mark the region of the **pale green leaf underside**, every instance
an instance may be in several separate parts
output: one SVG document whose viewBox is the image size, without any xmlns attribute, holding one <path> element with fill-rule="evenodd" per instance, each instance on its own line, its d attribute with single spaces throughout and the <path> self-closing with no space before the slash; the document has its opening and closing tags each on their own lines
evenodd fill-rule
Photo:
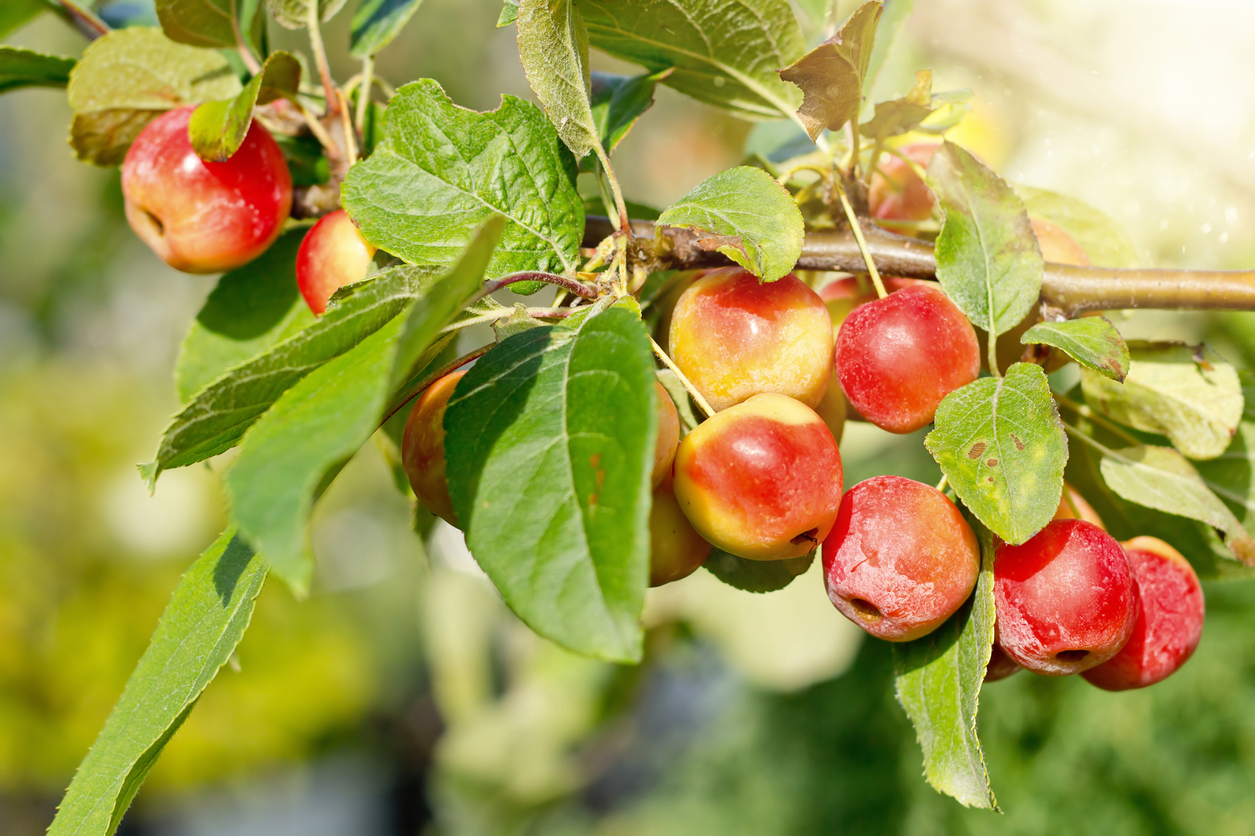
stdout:
<svg viewBox="0 0 1255 836">
<path fill-rule="evenodd" d="M 805 52 L 805 42 L 795 16 L 787 0 L 575 0 L 585 19 L 592 45 L 612 55 L 644 67 L 653 72 L 676 68 L 664 83 L 682 93 L 750 119 L 777 118 L 793 114 L 801 100 L 801 93 L 778 78 L 775 71 L 796 61 Z"/>
<path fill-rule="evenodd" d="M 1135 341 L 1128 344 L 1132 360 L 1124 383 L 1117 383 L 1089 370 L 1082 369 L 1082 388 L 1089 403 L 1115 420 L 1139 430 L 1166 435 L 1175 447 L 1189 458 L 1210 459 L 1219 456 L 1228 446 L 1242 417 L 1244 399 L 1237 371 L 1208 349 L 1200 346 Z"/>
<path fill-rule="evenodd" d="M 113 833 L 156 758 L 186 717 L 206 687 L 233 652 L 249 622 L 256 599 L 266 575 L 265 562 L 228 529 L 192 566 L 176 589 L 145 652 L 108 720 L 77 772 L 49 830 L 50 836 L 106 836 Z"/>
<path fill-rule="evenodd" d="M 934 155 L 928 169 L 928 186 L 936 193 L 946 217 L 936 244 L 937 276 L 947 294 L 978 328 L 997 335 L 1017 325 L 1037 304 L 1043 276 L 1043 262 L 1025 210 L 1019 198 L 999 176 L 965 150 L 947 140 Z"/>
<path fill-rule="evenodd" d="M 1123 381 L 1129 371 L 1130 355 L 1128 347 L 1116 328 L 1105 317 L 1086 317 L 1078 319 L 1058 322 L 1045 321 L 1035 325 L 1022 335 L 1021 344 L 1044 344 L 1060 349 L 1083 366 L 1117 382 Z"/>
<path fill-rule="evenodd" d="M 948 395 L 937 410 L 934 429 L 924 442 L 962 502 L 992 531 L 1008 543 L 1020 544 L 1035 534 L 1054 516 L 1062 493 L 1063 475 L 1068 455 L 1067 440 L 1044 373 L 1038 365 L 1017 362 L 1003 378 L 982 378 Z"/>
<path fill-rule="evenodd" d="M 527 79 L 561 138 L 576 157 L 583 157 L 599 146 L 599 136 L 590 105 L 587 33 L 579 13 L 572 5 L 572 0 L 521 0 L 516 19 L 518 51 Z"/>
<path fill-rule="evenodd" d="M 983 561 L 974 593 L 958 612 L 932 633 L 916 641 L 894 644 L 895 692 L 913 725 L 924 756 L 924 776 L 937 791 L 950 795 L 965 806 L 997 810 L 977 730 L 979 696 L 994 639 L 995 613 L 993 587 L 994 544 L 989 532 L 977 524 Z"/>
<path fill-rule="evenodd" d="M 73 58 L 46 54 L 11 46 L 0 46 L 0 93 L 27 87 L 64 87 L 68 84 L 70 73 L 76 63 Z"/>
<path fill-rule="evenodd" d="M 694 228 L 711 233 L 700 242 L 704 248 L 714 249 L 728 256 L 764 281 L 774 281 L 791 272 L 800 255 L 804 234 L 804 221 L 796 203 L 771 175 L 757 168 L 741 166 L 712 176 L 666 210 L 657 221 L 659 225 Z"/>
<path fill-rule="evenodd" d="M 514 612 L 539 634 L 577 652 L 620 662 L 638 662 L 642 651 L 641 611 L 648 574 L 650 481 L 656 421 L 654 364 L 643 323 L 627 309 L 612 308 L 585 321 L 578 331 L 559 327 L 535 328 L 507 339 L 482 358 L 459 383 L 444 418 L 450 495 L 471 551 Z"/>
</svg>

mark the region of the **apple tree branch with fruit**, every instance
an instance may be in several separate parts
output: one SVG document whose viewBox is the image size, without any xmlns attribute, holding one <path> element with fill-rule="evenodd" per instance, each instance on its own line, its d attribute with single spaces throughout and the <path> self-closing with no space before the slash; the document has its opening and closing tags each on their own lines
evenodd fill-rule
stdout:
<svg viewBox="0 0 1255 836">
<path fill-rule="evenodd" d="M 88 9 L 63 1 L 63 15 L 92 41 L 80 61 L 0 46 L 3 87 L 65 87 L 74 113 L 69 142 L 84 163 L 120 169 L 127 219 L 137 235 L 177 270 L 224 274 L 187 336 L 174 374 L 182 403 L 140 474 L 156 490 L 161 473 L 235 451 L 224 476 L 232 524 L 186 573 L 111 716 L 68 789 L 50 833 L 112 834 L 161 751 L 240 640 L 268 574 L 306 593 L 314 564 L 306 530 L 313 507 L 350 458 L 375 436 L 420 505 L 463 531 L 471 553 L 514 613 L 538 634 L 577 653 L 628 664 L 642 660 L 645 591 L 706 567 L 727 583 L 759 593 L 784 588 L 819 556 L 834 612 L 894 646 L 897 700 L 916 727 L 928 783 L 967 806 L 997 809 L 977 732 L 981 685 L 1015 674 L 1074 675 L 1109 691 L 1150 686 L 1177 671 L 1199 643 L 1205 611 L 1199 578 L 1249 576 L 1255 563 L 1246 378 L 1207 347 L 1126 341 L 1099 311 L 1132 308 L 1255 310 L 1255 273 L 1136 269 L 1126 237 L 1105 215 L 1068 196 L 1010 184 L 944 134 L 964 117 L 967 92 L 934 92 L 926 69 L 906 97 L 869 104 L 882 3 L 868 1 L 810 51 L 788 0 L 505 0 L 499 26 L 516 26 L 519 56 L 540 106 L 508 95 L 489 113 L 459 107 L 431 78 L 393 87 L 375 73 L 374 58 L 415 14 L 421 0 L 362 0 L 353 15 L 351 50 L 362 70 L 343 84 L 330 74 L 320 28 L 344 0 L 157 0 L 161 28 L 111 29 Z M 628 201 L 612 163 L 615 147 L 650 108 L 658 84 L 746 119 L 792 119 L 799 139 L 710 178 L 661 213 Z M 846 487 L 839 444 L 848 419 L 903 435 L 931 427 L 924 444 L 945 475 L 937 487 L 886 474 Z M 268 21 L 308 32 L 311 58 L 268 49 Z M 589 47 L 644 68 L 634 77 L 589 73 Z M 492 325 L 493 339 L 458 356 L 457 337 L 472 325 Z M 1081 383 L 1065 391 L 1055 370 L 1076 362 Z M 575 187 L 581 172 L 597 182 L 599 197 L 585 201 Z M 249 320 L 247 334 L 205 324 Z M 501 303 L 505 289 L 534 303 Z"/>
</svg>

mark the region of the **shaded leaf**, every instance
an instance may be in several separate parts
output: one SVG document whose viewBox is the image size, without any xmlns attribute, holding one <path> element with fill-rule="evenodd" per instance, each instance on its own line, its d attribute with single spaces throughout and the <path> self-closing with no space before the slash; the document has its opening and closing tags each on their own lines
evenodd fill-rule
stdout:
<svg viewBox="0 0 1255 836">
<path fill-rule="evenodd" d="M 1243 414 L 1243 395 L 1237 371 L 1204 346 L 1133 341 L 1128 344 L 1132 362 L 1122 385 L 1087 369 L 1082 369 L 1082 388 L 1089 403 L 1115 420 L 1139 430 L 1165 435 L 1177 449 L 1190 458 L 1207 459 L 1218 457 L 1229 444 Z"/>
<path fill-rule="evenodd" d="M 204 103 L 196 108 L 189 123 L 189 133 L 193 148 L 202 159 L 209 161 L 225 161 L 235 153 L 243 142 L 252 123 L 255 107 L 285 97 L 294 97 L 299 87 L 301 67 L 295 56 L 285 52 L 274 52 L 267 59 L 260 72 L 254 76 L 239 94 L 230 99 Z"/>
<path fill-rule="evenodd" d="M 578 10 L 573 7 L 572 0 L 521 0 L 516 20 L 518 51 L 529 83 L 564 142 L 576 157 L 583 157 L 599 145 L 599 134 L 591 109 L 587 33 Z"/>
<path fill-rule="evenodd" d="M 218 47 L 233 48 L 236 44 L 235 27 L 231 18 L 235 8 L 234 0 L 156 0 L 155 9 L 162 28 L 167 37 L 176 42 L 201 47 Z"/>
<path fill-rule="evenodd" d="M 1060 227 L 1077 241 L 1095 266 L 1126 268 L 1137 266 L 1136 248 L 1122 228 L 1104 213 L 1073 197 L 1027 186 L 1017 186 L 1016 191 L 1022 199 L 1029 216 L 1046 220 Z"/>
<path fill-rule="evenodd" d="M 354 57 L 363 58 L 375 55 L 390 43 L 402 30 L 421 4 L 423 0 L 363 0 L 357 7 L 351 20 L 350 43 L 350 52 Z"/>
<path fill-rule="evenodd" d="M 710 555 L 703 564 L 704 568 L 727 585 L 752 593 L 765 593 L 782 589 L 808 570 L 814 561 L 815 552 L 796 558 L 766 561 L 744 559 L 727 553 L 717 548 L 712 548 Z"/>
<path fill-rule="evenodd" d="M 930 69 L 916 72 L 916 82 L 914 88 L 904 97 L 876 104 L 874 117 L 860 127 L 861 134 L 876 142 L 882 142 L 887 139 L 913 130 L 933 112 L 931 87 L 932 78 Z"/>
<path fill-rule="evenodd" d="M 180 400 L 184 402 L 232 368 L 257 356 L 312 324 L 316 319 L 297 290 L 295 271 L 296 255 L 307 229 L 294 229 L 281 236 L 266 252 L 245 266 L 223 275 L 201 309 L 183 342 L 175 369 L 176 386 Z"/>
<path fill-rule="evenodd" d="M 145 651 L 116 705 L 72 781 L 48 833 L 52 836 L 112 834 L 158 756 L 193 708 L 201 694 L 233 652 L 248 625 L 256 599 L 266 576 L 265 562 L 229 529 L 194 563 L 178 585 Z"/>
<path fill-rule="evenodd" d="M 1028 217 L 1018 196 L 997 174 L 959 146 L 947 141 L 934 154 L 928 168 L 928 185 L 936 194 L 946 217 L 936 244 L 937 276 L 947 294 L 977 327 L 997 336 L 1018 324 L 1037 305 L 1043 274 L 1043 263 Z"/>
<path fill-rule="evenodd" d="M 979 697 L 995 636 L 995 612 L 993 586 L 994 543 L 991 533 L 977 522 L 974 527 L 981 545 L 981 568 L 974 593 L 950 619 L 924 638 L 893 645 L 896 696 L 912 723 L 924 756 L 924 774 L 930 785 L 968 807 L 998 810 L 977 732 Z"/>
<path fill-rule="evenodd" d="M 747 118 L 758 119 L 792 115 L 801 100 L 800 92 L 777 78 L 776 69 L 793 63 L 805 51 L 805 42 L 795 16 L 787 0 L 575 0 L 585 20 L 592 45 L 609 54 L 646 68 L 652 73 L 675 68 L 663 83 L 682 93 Z"/>
<path fill-rule="evenodd" d="M 297 29 L 306 27 L 312 4 L 316 0 L 265 0 L 272 17 L 283 26 L 290 29 Z M 328 20 L 337 13 L 344 4 L 345 0 L 317 0 L 320 21 Z"/>
<path fill-rule="evenodd" d="M 876 31 L 876 38 L 864 77 L 864 96 L 869 95 L 887 58 L 889 52 L 914 8 L 916 0 L 885 0 L 880 21 Z"/>
<path fill-rule="evenodd" d="M 982 378 L 947 395 L 937 410 L 934 430 L 925 438 L 925 445 L 962 501 L 994 533 L 1011 544 L 1021 544 L 1039 531 L 1053 517 L 1061 497 L 1064 470 L 1068 454 L 1067 440 L 1044 371 L 1037 365 L 1016 362 L 1003 378 Z"/>
<path fill-rule="evenodd" d="M 526 269 L 571 274 L 576 270 L 583 231 L 583 207 L 574 186 L 576 163 L 539 107 L 507 95 L 498 111 L 480 113 L 455 106 L 436 82 L 426 78 L 402 88 L 392 100 L 385 114 L 387 136 L 373 154 L 350 170 L 342 191 L 344 205 L 367 239 L 380 248 L 415 264 L 447 264 L 459 255 L 478 226 L 494 215 L 504 215 L 509 221 L 488 270 L 489 279 Z M 539 289 L 514 285 L 515 292 Z"/>
<path fill-rule="evenodd" d="M 765 281 L 774 281 L 791 272 L 800 255 L 804 232 L 802 215 L 791 195 L 773 178 L 760 169 L 740 165 L 710 177 L 662 213 L 657 223 L 662 226 L 694 228 L 711 233 L 697 241 L 702 248 L 723 253 Z"/>
<path fill-rule="evenodd" d="M 862 87 L 883 3 L 875 0 L 859 6 L 833 37 L 823 42 L 792 64 L 778 71 L 781 79 L 797 86 L 803 92 L 803 101 L 796 114 L 813 140 L 825 129 L 836 131 L 852 120 L 857 120 L 862 104 Z"/>
<path fill-rule="evenodd" d="M 27 87 L 42 87 L 61 88 L 68 84 L 71 71 L 77 62 L 73 59 L 68 57 L 46 54 L 16 47 L 0 45 L 0 93 Z"/>
<path fill-rule="evenodd" d="M 661 72 L 631 77 L 596 72 L 591 74 L 591 108 L 602 146 L 608 153 L 613 151 L 639 119 L 654 104 L 654 95 L 657 83 L 669 76 L 673 70 L 668 69 Z M 633 213 L 629 206 L 629 212 L 633 218 L 644 217 Z"/>
<path fill-rule="evenodd" d="M 668 369 L 660 369 L 656 371 L 656 378 L 666 390 L 671 398 L 676 408 L 680 421 L 680 437 L 682 438 L 694 429 L 700 422 L 693 407 L 689 393 L 675 373 Z"/>
<path fill-rule="evenodd" d="M 611 308 L 586 320 L 579 330 L 557 327 L 535 328 L 504 341 L 477 362 L 458 383 L 445 415 L 448 484 L 455 510 L 471 551 L 514 612 L 539 634 L 570 649 L 609 660 L 632 662 L 640 660 L 643 634 L 639 620 L 648 578 L 650 477 L 657 420 L 654 363 L 644 324 L 628 310 Z"/>
<path fill-rule="evenodd" d="M 1087 317 L 1078 319 L 1056 322 L 1046 321 L 1036 324 L 1021 336 L 1021 344 L 1041 344 L 1058 348 L 1087 368 L 1118 382 L 1124 380 L 1130 369 L 1130 353 L 1127 345 L 1115 327 L 1104 317 Z"/>
<path fill-rule="evenodd" d="M 70 75 L 68 98 L 75 115 L 71 130 L 71 143 L 81 160 L 104 166 L 120 165 L 133 139 L 151 121 L 165 111 L 181 106 L 235 96 L 242 88 L 226 58 L 218 51 L 174 43 L 158 29 L 138 27 L 113 31 L 91 43 Z"/>
</svg>

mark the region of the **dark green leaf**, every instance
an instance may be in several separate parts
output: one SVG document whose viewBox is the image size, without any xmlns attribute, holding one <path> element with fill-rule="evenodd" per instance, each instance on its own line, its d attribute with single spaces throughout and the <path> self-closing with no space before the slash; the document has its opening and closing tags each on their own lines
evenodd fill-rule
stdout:
<svg viewBox="0 0 1255 836">
<path fill-rule="evenodd" d="M 1055 224 L 1072 236 L 1082 248 L 1092 263 L 1098 266 L 1126 268 L 1137 266 L 1136 248 L 1122 228 L 1104 213 L 1073 197 L 1031 187 L 1019 186 L 1015 191 L 1021 196 L 1029 216 L 1043 219 Z"/>
<path fill-rule="evenodd" d="M 804 53 L 805 43 L 795 15 L 786 0 L 575 0 L 585 19 L 592 45 L 609 54 L 641 66 L 654 73 L 675 67 L 674 72 L 662 82 L 682 93 L 750 119 L 775 118 L 792 115 L 802 97 L 798 91 L 778 78 L 775 69 L 789 65 Z"/>
<path fill-rule="evenodd" d="M 934 429 L 924 442 L 962 502 L 992 531 L 1010 544 L 1021 544 L 1035 534 L 1054 516 L 1062 493 L 1063 474 L 1068 454 L 1067 440 L 1043 370 L 1034 364 L 1013 364 L 1004 378 L 982 378 L 948 395 L 937 410 Z"/>
<path fill-rule="evenodd" d="M 274 52 L 267 59 L 260 72 L 234 98 L 204 103 L 195 109 L 189 124 L 189 133 L 193 147 L 201 158 L 208 161 L 225 161 L 235 153 L 243 142 L 251 126 L 255 107 L 285 97 L 295 97 L 301 77 L 301 66 L 294 56 L 286 52 Z"/>
<path fill-rule="evenodd" d="M 307 586 L 312 565 L 308 558 L 306 524 L 317 494 L 331 475 L 369 439 L 379 425 L 392 391 L 406 379 L 416 362 L 438 338 L 441 330 L 465 306 L 481 284 L 483 273 L 505 221 L 495 217 L 480 230 L 460 262 L 434 282 L 402 313 L 350 350 L 324 364 L 287 390 L 245 434 L 237 457 L 224 479 L 232 507 L 232 515 L 249 541 L 261 550 L 277 574 L 299 591 Z"/>
<path fill-rule="evenodd" d="M 195 394 L 233 368 L 259 355 L 312 324 L 316 319 L 298 292 L 295 274 L 295 261 L 298 248 L 307 230 L 295 229 L 284 234 L 262 255 L 243 267 L 222 276 L 204 304 L 183 343 L 175 369 L 176 386 L 181 402 L 187 402 Z"/>
<path fill-rule="evenodd" d="M 495 214 L 505 215 L 509 222 L 488 270 L 489 279 L 521 270 L 574 273 L 583 231 L 583 207 L 575 188 L 576 162 L 538 107 L 507 95 L 498 110 L 484 114 L 454 106 L 436 82 L 426 78 L 402 88 L 385 111 L 387 137 L 372 156 L 353 167 L 343 187 L 343 203 L 368 240 L 384 250 L 415 264 L 445 264 L 457 257 L 477 227 Z"/>
<path fill-rule="evenodd" d="M 529 83 L 564 142 L 576 157 L 583 157 L 599 145 L 599 135 L 590 106 L 588 50 L 588 37 L 581 16 L 570 0 L 520 0 L 516 22 L 518 50 Z"/>
<path fill-rule="evenodd" d="M 375 278 L 343 290 L 320 319 L 265 353 L 234 368 L 199 392 L 173 419 L 164 434 L 155 460 L 140 469 L 151 488 L 161 471 L 202 461 L 232 448 L 248 428 L 289 388 L 321 365 L 346 352 L 408 308 L 415 299 L 427 292 L 436 274 L 436 268 L 403 267 L 389 270 Z"/>
<path fill-rule="evenodd" d="M 721 581 L 735 588 L 754 593 L 765 593 L 783 589 L 810 568 L 815 556 L 815 552 L 796 558 L 782 560 L 762 561 L 744 559 L 713 548 L 703 566 Z"/>
<path fill-rule="evenodd" d="M 658 221 L 659 225 L 694 228 L 711 234 L 699 239 L 699 247 L 723 253 L 765 281 L 774 281 L 791 272 L 800 255 L 804 234 L 803 217 L 792 197 L 774 178 L 760 169 L 742 166 L 716 174 L 693 189 L 690 193 L 663 212 Z"/>
<path fill-rule="evenodd" d="M 293 180 L 293 186 L 306 186 L 324 184 L 329 181 L 330 171 L 329 164 L 317 139 L 309 135 L 295 136 L 274 133 L 273 137 L 283 153 Z"/>
<path fill-rule="evenodd" d="M 998 810 L 977 732 L 979 697 L 994 638 L 995 612 L 993 586 L 994 545 L 991 533 L 977 522 L 974 526 L 981 544 L 982 564 L 975 591 L 959 611 L 935 631 L 916 641 L 894 644 L 895 687 L 897 698 L 913 723 L 924 757 L 924 774 L 930 785 L 966 806 Z"/>
<path fill-rule="evenodd" d="M 0 3 L 0 38 L 4 38 L 24 25 L 51 7 L 45 0 L 5 0 Z"/>
<path fill-rule="evenodd" d="M 1105 317 L 1086 317 L 1084 318 L 1057 322 L 1047 321 L 1036 324 L 1021 336 L 1021 344 L 1042 344 L 1055 347 L 1063 351 L 1082 365 L 1117 382 L 1124 380 L 1130 369 L 1130 355 L 1128 347 L 1116 328 Z"/>
<path fill-rule="evenodd" d="M 156 0 L 155 5 L 157 16 L 167 37 L 176 42 L 201 47 L 220 47 L 233 48 L 236 44 L 236 28 L 232 18 L 235 8 L 235 0 Z"/>
<path fill-rule="evenodd" d="M 779 72 L 781 79 L 797 86 L 803 92 L 803 101 L 796 114 L 814 140 L 825 128 L 836 132 L 849 121 L 857 119 L 862 103 L 862 89 L 882 8 L 880 0 L 860 5 L 834 36 Z"/>
<path fill-rule="evenodd" d="M 0 93 L 31 86 L 59 88 L 64 87 L 68 84 L 71 71 L 76 63 L 74 59 L 62 56 L 50 55 L 10 46 L 0 46 Z"/>
<path fill-rule="evenodd" d="M 999 176 L 962 148 L 947 141 L 934 155 L 928 169 L 928 185 L 937 195 L 946 217 L 936 244 L 937 274 L 944 290 L 976 326 L 996 336 L 1014 327 L 1036 306 L 1043 277 L 1043 262 L 1027 216 L 1019 198 Z"/>
<path fill-rule="evenodd" d="M 298 29 L 306 26 L 311 9 L 314 0 L 266 0 L 267 6 L 272 17 L 285 28 Z M 320 21 L 326 21 L 336 14 L 344 4 L 345 0 L 317 0 Z"/>
<path fill-rule="evenodd" d="M 193 708 L 201 694 L 233 652 L 249 622 L 256 599 L 266 575 L 265 562 L 229 529 L 193 564 L 176 589 L 145 652 L 99 736 L 76 773 L 48 833 L 52 836 L 102 836 L 112 834 L 158 756 Z"/>
<path fill-rule="evenodd" d="M 359 58 L 374 56 L 390 43 L 401 31 L 421 4 L 423 0 L 362 0 L 355 11 L 351 22 L 350 43 L 350 54 Z"/>
<path fill-rule="evenodd" d="M 587 320 L 579 330 L 557 327 L 532 329 L 502 342 L 475 365 L 458 384 L 444 418 L 450 495 L 471 551 L 516 614 L 542 636 L 575 651 L 615 661 L 638 662 L 642 651 L 641 613 L 648 574 L 650 481 L 656 423 L 654 363 L 643 322 L 627 310 L 612 308 Z"/>
<path fill-rule="evenodd" d="M 510 25 L 516 21 L 519 7 L 519 0 L 504 0 L 503 6 L 498 19 L 496 26 L 500 28 Z"/>
<path fill-rule="evenodd" d="M 875 116 L 860 128 L 862 135 L 876 142 L 882 142 L 891 137 L 906 133 L 914 129 L 933 112 L 931 87 L 932 79 L 930 70 L 921 70 L 916 73 L 916 85 L 905 97 L 875 104 Z"/>
<path fill-rule="evenodd" d="M 654 104 L 654 94 L 657 83 L 673 72 L 669 69 L 656 73 L 632 77 L 601 73 L 593 73 L 591 77 L 591 100 L 592 112 L 602 146 L 608 153 L 614 150 L 639 119 Z M 632 213 L 629 207 L 629 213 L 634 219 L 641 216 Z"/>
<path fill-rule="evenodd" d="M 1228 446 L 1242 417 L 1244 399 L 1238 375 L 1234 368 L 1204 346 L 1134 341 L 1129 343 L 1131 362 L 1124 383 L 1118 383 L 1087 369 L 1082 369 L 1082 386 L 1087 402 L 1117 421 L 1139 430 L 1166 435 L 1175 447 L 1191 459 L 1210 459 L 1219 456 Z"/>
<path fill-rule="evenodd" d="M 242 89 L 228 61 L 219 51 L 173 43 L 158 29 L 138 27 L 113 31 L 91 43 L 70 75 L 68 98 L 75 115 L 71 130 L 71 143 L 80 159 L 102 166 L 120 165 L 132 141 L 149 122 L 170 108 L 235 96 Z"/>
</svg>

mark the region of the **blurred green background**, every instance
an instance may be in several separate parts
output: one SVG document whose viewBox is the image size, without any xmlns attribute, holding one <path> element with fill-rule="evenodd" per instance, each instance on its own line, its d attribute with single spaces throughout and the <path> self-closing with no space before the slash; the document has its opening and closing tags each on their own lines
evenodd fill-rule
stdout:
<svg viewBox="0 0 1255 836">
<path fill-rule="evenodd" d="M 861 638 L 827 603 L 816 566 L 785 591 L 760 597 L 728 588 L 705 572 L 650 594 L 647 663 L 631 669 L 576 658 L 535 637 L 507 612 L 449 527 L 435 527 L 425 546 L 411 534 L 411 511 L 372 444 L 351 464 L 317 510 L 312 536 L 319 563 L 314 595 L 298 604 L 278 582 L 266 587 L 246 639 L 163 756 L 122 829 L 127 834 L 640 834 L 1255 833 L 1255 585 L 1208 583 L 1208 625 L 1196 656 L 1178 677 L 1142 693 L 1106 694 L 1078 681 L 1018 675 L 983 692 L 980 729 L 1003 815 L 965 810 L 925 785 L 913 734 L 893 699 L 887 646 Z M 170 374 L 181 338 L 214 280 L 171 272 L 125 228 L 117 173 L 77 164 L 65 142 L 70 113 L 61 93 L 37 90 L 0 96 L 0 834 L 42 834 L 59 796 L 117 697 L 179 575 L 224 524 L 218 462 L 168 473 L 150 499 L 136 473 L 177 404 Z M 1255 3 L 1240 0 L 920 0 L 879 82 L 879 98 L 905 93 L 917 68 L 932 67 L 938 88 L 974 89 L 975 111 L 954 136 L 1014 181 L 1075 194 L 1124 224 L 1148 265 L 1230 268 L 1255 264 Z M 427 0 L 404 35 L 380 57 L 378 72 L 393 83 L 434 76 L 461 105 L 495 108 L 500 92 L 529 96 L 510 29 L 493 29 L 501 0 Z M 628 198 L 662 206 L 740 158 L 750 127 L 667 91 L 616 154 Z M 1128 338 L 1205 339 L 1244 369 L 1255 359 L 1255 316 L 1145 313 L 1116 320 Z M 880 471 L 937 479 L 922 445 L 860 425 L 846 430 L 847 485 Z M 76 56 L 83 39 L 47 14 L 4 41 Z M 351 76 L 345 11 L 326 30 L 337 77 Z M 106 18 L 144 18 L 141 0 L 103 4 Z M 299 33 L 272 31 L 276 43 L 300 49 Z M 597 69 L 625 69 L 599 55 Z"/>
</svg>

